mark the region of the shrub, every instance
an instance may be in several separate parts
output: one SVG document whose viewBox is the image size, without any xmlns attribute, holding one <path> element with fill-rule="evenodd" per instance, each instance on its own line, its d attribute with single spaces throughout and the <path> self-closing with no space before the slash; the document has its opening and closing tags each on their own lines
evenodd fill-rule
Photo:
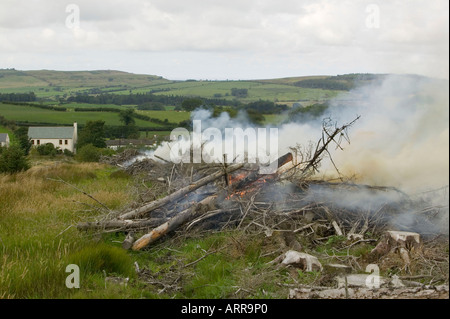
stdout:
<svg viewBox="0 0 450 319">
<path fill-rule="evenodd" d="M 117 153 L 115 150 L 108 148 L 102 148 L 104 149 L 100 149 L 100 151 L 101 155 L 106 156 L 111 156 Z"/>
<path fill-rule="evenodd" d="M 75 156 L 73 155 L 75 154 L 67 149 L 64 149 L 63 154 L 67 156 L 71 157 Z"/>
<path fill-rule="evenodd" d="M 14 173 L 29 170 L 30 166 L 26 157 L 23 151 L 19 146 L 15 145 L 11 145 L 9 148 L 3 149 L 0 155 L 0 173 Z"/>
<path fill-rule="evenodd" d="M 56 149 L 52 143 L 46 143 L 48 144 L 40 145 L 37 148 L 39 155 L 48 156 L 48 155 L 53 156 L 54 156 L 57 154 L 57 150 Z"/>
<path fill-rule="evenodd" d="M 101 154 L 100 149 L 91 144 L 86 144 L 78 150 L 76 157 L 76 159 L 82 162 L 98 162 Z"/>
</svg>

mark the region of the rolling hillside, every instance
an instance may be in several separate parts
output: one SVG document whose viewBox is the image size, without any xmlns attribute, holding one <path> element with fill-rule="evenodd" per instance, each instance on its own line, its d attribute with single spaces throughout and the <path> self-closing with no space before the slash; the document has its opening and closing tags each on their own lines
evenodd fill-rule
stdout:
<svg viewBox="0 0 450 319">
<path fill-rule="evenodd" d="M 48 70 L 30 71 L 21 71 L 10 69 L 0 69 L 0 93 L 20 93 L 33 92 L 40 100 L 56 101 L 61 98 L 78 94 L 98 94 L 102 93 L 119 94 L 151 93 L 159 95 L 195 96 L 203 98 L 219 98 L 227 100 L 238 100 L 244 103 L 260 100 L 270 100 L 275 102 L 289 104 L 301 100 L 305 101 L 312 100 L 324 100 L 334 97 L 339 94 L 340 90 L 330 90 L 319 88 L 298 87 L 294 84 L 300 81 L 311 79 L 324 79 L 328 76 L 319 76 L 265 80 L 237 81 L 172 81 L 153 75 L 134 74 L 125 72 L 108 70 L 104 71 L 52 71 Z M 245 89 L 248 93 L 243 96 L 236 96 L 232 94 L 232 89 Z"/>
</svg>

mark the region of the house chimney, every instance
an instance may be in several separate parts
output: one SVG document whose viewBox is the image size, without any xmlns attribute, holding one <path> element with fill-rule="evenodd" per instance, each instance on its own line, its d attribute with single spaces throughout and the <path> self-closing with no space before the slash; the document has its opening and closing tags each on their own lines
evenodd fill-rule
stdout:
<svg viewBox="0 0 450 319">
<path fill-rule="evenodd" d="M 73 127 L 74 127 L 73 136 L 73 142 L 75 148 L 75 144 L 77 143 L 77 122 L 74 122 Z"/>
</svg>

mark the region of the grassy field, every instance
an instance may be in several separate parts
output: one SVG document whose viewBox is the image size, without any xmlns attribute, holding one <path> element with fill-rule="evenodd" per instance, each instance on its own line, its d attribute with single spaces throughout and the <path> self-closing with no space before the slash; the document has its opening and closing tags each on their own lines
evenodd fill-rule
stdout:
<svg viewBox="0 0 450 319">
<path fill-rule="evenodd" d="M 138 110 L 137 113 L 146 115 L 152 118 L 154 118 L 162 120 L 168 119 L 169 122 L 174 123 L 178 123 L 182 121 L 190 119 L 190 112 L 182 111 L 142 111 Z"/>
<path fill-rule="evenodd" d="M 117 113 L 105 112 L 72 112 L 74 111 L 63 112 L 50 110 L 27 106 L 3 104 L 0 103 L 0 114 L 9 120 L 13 120 L 18 122 L 39 123 L 69 124 L 76 122 L 82 125 L 91 120 L 102 120 L 106 122 L 106 125 L 123 125 L 120 121 Z M 163 119 L 167 118 L 170 123 L 177 123 L 180 118 L 186 118 L 186 114 L 181 113 L 174 111 L 156 111 L 155 117 Z M 162 125 L 138 119 L 135 119 L 136 125 L 143 128 L 151 128 L 162 127 Z"/>
<path fill-rule="evenodd" d="M 173 234 L 154 244 L 149 249 L 137 252 L 123 250 L 120 245 L 126 234 L 112 235 L 78 231 L 74 226 L 79 222 L 98 220 L 107 214 L 98 203 L 83 194 L 80 190 L 89 194 L 111 210 L 120 211 L 138 199 L 137 187 L 142 184 L 125 173 L 107 165 L 95 163 L 78 163 L 64 157 L 48 158 L 36 157 L 31 159 L 34 166 L 28 171 L 11 175 L 0 174 L 0 267 L 0 298 L 101 298 L 151 298 L 195 298 L 221 299 L 228 298 L 287 298 L 289 284 L 312 284 L 321 273 L 274 267 L 267 263 L 272 260 L 279 244 L 276 233 L 271 237 L 234 230 L 215 232 L 192 232 L 188 234 Z M 66 268 L 70 263 L 80 267 L 80 289 L 70 289 L 66 287 Z M 126 286 L 105 282 L 105 275 L 130 279 Z M 335 252 L 329 240 L 321 249 L 331 254 Z M 135 271 L 135 262 L 142 271 L 139 276 Z M 68 183 L 57 182 L 61 179 Z"/>
<path fill-rule="evenodd" d="M 89 205 L 95 204 L 86 200 L 81 193 L 63 184 L 47 179 L 59 177 L 84 189 L 113 209 L 122 206 L 134 197 L 122 190 L 128 185 L 128 179 L 115 179 L 113 184 L 108 176 L 113 171 L 97 164 L 70 164 L 46 162 L 45 164 L 36 165 L 27 172 L 10 175 L 0 175 L 0 242 L 2 246 L 0 256 L 0 298 L 47 298 L 70 297 L 73 292 L 65 287 L 65 267 L 71 260 L 83 258 L 77 254 L 95 243 L 92 237 L 86 236 L 73 229 L 64 230 L 81 218 L 87 218 L 94 213 L 81 203 Z M 96 282 L 96 275 L 86 277 L 84 283 L 88 286 Z M 29 186 L 23 189 L 24 182 Z M 114 253 L 108 246 L 107 251 Z"/>
<path fill-rule="evenodd" d="M 7 133 L 11 136 L 12 135 L 12 131 L 0 125 L 0 133 Z"/>
<path fill-rule="evenodd" d="M 99 205 L 74 187 L 85 191 L 112 210 L 119 210 L 130 204 L 137 196 L 132 178 L 112 167 L 100 164 L 87 164 L 72 162 L 62 158 L 49 161 L 41 158 L 33 160 L 33 166 L 29 171 L 12 175 L 0 175 L 0 275 L 0 298 L 286 298 L 288 288 L 277 286 L 275 282 L 294 283 L 287 270 L 271 271 L 266 263 L 272 258 L 260 256 L 274 247 L 262 237 L 249 238 L 238 232 L 226 232 L 177 237 L 173 236 L 145 251 L 133 252 L 123 250 L 119 245 L 125 236 L 97 235 L 78 231 L 74 226 L 78 222 L 96 219 L 104 215 Z M 80 266 L 80 289 L 70 289 L 65 286 L 66 268 L 70 263 Z M 127 277 L 130 281 L 126 287 L 105 283 L 105 274 L 109 276 Z M 138 277 L 134 270 L 134 261 L 148 273 L 148 277 Z M 165 283 L 172 282 L 179 278 L 180 289 L 162 289 Z M 218 251 L 199 261 L 206 251 Z M 60 178 L 75 187 L 54 180 Z"/>
<path fill-rule="evenodd" d="M 246 103 L 259 100 L 266 100 L 282 102 L 293 102 L 301 100 L 323 100 L 331 98 L 338 95 L 341 91 L 336 91 L 316 89 L 309 89 L 299 88 L 291 85 L 248 81 L 196 81 L 194 82 L 184 82 L 162 85 L 159 88 L 168 90 L 154 93 L 160 95 L 165 95 L 169 94 L 185 96 L 199 96 L 205 98 L 215 98 L 215 94 L 220 94 L 220 98 L 231 100 L 237 98 L 231 95 L 231 88 L 248 89 L 248 97 L 238 98 L 242 102 Z"/>
</svg>

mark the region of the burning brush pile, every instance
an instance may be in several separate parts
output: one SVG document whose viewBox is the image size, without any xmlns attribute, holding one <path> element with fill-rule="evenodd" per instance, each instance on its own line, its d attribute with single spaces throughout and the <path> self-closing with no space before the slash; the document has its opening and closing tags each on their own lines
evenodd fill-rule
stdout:
<svg viewBox="0 0 450 319">
<path fill-rule="evenodd" d="M 128 234 L 123 244 L 123 249 L 142 250 L 177 233 L 190 234 L 205 230 L 212 231 L 236 230 L 246 234 L 260 235 L 266 238 L 280 238 L 278 254 L 272 261 L 274 267 L 293 267 L 308 271 L 321 272 L 320 286 L 291 287 L 289 298 L 448 298 L 448 234 L 443 234 L 439 227 L 442 222 L 442 212 L 449 208 L 431 204 L 423 199 L 412 198 L 396 188 L 363 185 L 344 180 L 320 180 L 314 177 L 331 144 L 339 145 L 337 138 L 344 134 L 348 125 L 324 131 L 322 138 L 308 154 L 303 153 L 297 148 L 279 158 L 276 162 L 277 171 L 271 174 L 260 174 L 258 165 L 238 163 L 228 165 L 218 164 L 182 164 L 162 163 L 148 159 L 135 163 L 127 168 L 130 173 L 142 179 L 153 180 L 153 188 L 147 189 L 141 197 L 142 201 L 120 212 L 110 212 L 101 220 L 79 223 L 77 228 L 82 231 L 109 232 L 122 232 Z M 341 244 L 339 254 L 316 256 L 311 252 L 313 247 L 327 244 L 332 240 L 339 240 Z M 348 252 L 359 245 L 370 245 L 371 249 L 365 255 L 353 256 Z M 386 277 L 370 275 L 366 268 L 374 265 Z M 422 279 L 422 283 L 410 281 Z"/>
</svg>

